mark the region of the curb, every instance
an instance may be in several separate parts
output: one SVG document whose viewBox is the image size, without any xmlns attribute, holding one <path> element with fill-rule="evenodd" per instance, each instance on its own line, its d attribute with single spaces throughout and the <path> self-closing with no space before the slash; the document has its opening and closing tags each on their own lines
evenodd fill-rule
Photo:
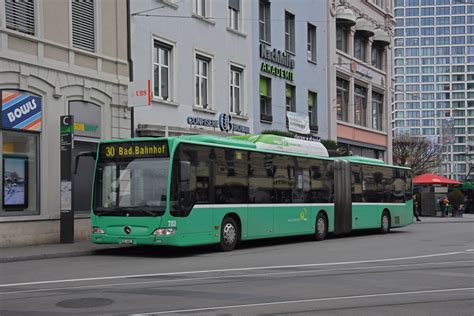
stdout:
<svg viewBox="0 0 474 316">
<path fill-rule="evenodd" d="M 60 258 L 73 257 L 86 256 L 95 254 L 98 250 L 94 250 L 90 251 L 82 251 L 76 252 L 62 253 L 44 254 L 36 255 L 24 256 L 8 257 L 0 258 L 0 263 L 20 262 L 21 261 L 39 260 L 46 259 L 53 259 Z"/>
</svg>

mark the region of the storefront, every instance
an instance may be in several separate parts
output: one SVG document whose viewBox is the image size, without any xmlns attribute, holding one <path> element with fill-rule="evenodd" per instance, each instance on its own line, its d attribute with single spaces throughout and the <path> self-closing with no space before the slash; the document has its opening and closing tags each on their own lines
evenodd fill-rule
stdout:
<svg viewBox="0 0 474 316">
<path fill-rule="evenodd" d="M 0 137 L 1 147 L 1 157 L 2 193 L 0 198 L 2 206 L 0 216 L 34 215 L 39 213 L 39 202 L 38 181 L 40 176 L 39 169 L 39 137 L 42 131 L 42 98 L 27 91 L 13 90 L 1 90 L 1 133 Z"/>
</svg>

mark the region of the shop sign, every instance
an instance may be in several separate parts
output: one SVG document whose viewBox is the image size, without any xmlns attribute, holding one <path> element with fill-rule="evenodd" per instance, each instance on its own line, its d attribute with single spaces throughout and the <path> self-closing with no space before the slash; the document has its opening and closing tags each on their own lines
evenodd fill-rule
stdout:
<svg viewBox="0 0 474 316">
<path fill-rule="evenodd" d="M 358 62 L 353 61 L 351 65 L 351 71 L 359 74 L 366 77 L 371 78 L 373 77 L 373 73 L 372 70 L 362 65 L 357 63 Z"/>
<path fill-rule="evenodd" d="M 270 50 L 265 44 L 260 44 L 260 57 L 270 62 L 290 69 L 289 71 L 278 66 L 272 65 L 266 62 L 261 62 L 261 72 L 262 72 L 278 77 L 282 78 L 289 81 L 294 81 L 294 74 L 292 70 L 295 66 L 295 62 L 293 58 L 287 53 L 276 49 Z"/>
<path fill-rule="evenodd" d="M 309 118 L 308 114 L 302 114 L 294 112 L 287 112 L 287 116 L 289 124 L 289 130 L 300 134 L 304 134 L 306 135 L 310 134 Z"/>
<path fill-rule="evenodd" d="M 260 57 L 269 61 L 276 64 L 292 69 L 294 69 L 295 65 L 295 62 L 293 58 L 285 52 L 275 49 L 271 50 L 264 45 L 265 44 L 260 44 Z"/>
<path fill-rule="evenodd" d="M 35 131 L 40 132 L 42 129 L 42 105 L 41 98 L 28 92 L 9 90 L 5 90 L 1 92 L 2 99 L 1 110 L 2 115 L 1 124 L 2 128 L 14 129 L 26 131 Z"/>
<path fill-rule="evenodd" d="M 305 141 L 320 142 L 321 138 L 319 136 L 311 135 L 313 134 L 307 135 L 298 135 L 298 134 L 293 137 L 296 139 L 303 140 Z"/>
<path fill-rule="evenodd" d="M 80 101 L 71 101 L 69 104 L 69 113 L 74 116 L 74 135 L 79 136 L 97 138 L 101 138 L 101 110 L 100 106 L 90 102 Z"/>
<path fill-rule="evenodd" d="M 187 117 L 187 124 L 194 126 L 202 126 L 207 127 L 218 128 L 224 132 L 239 132 L 247 134 L 251 131 L 249 127 L 238 124 L 232 122 L 232 116 L 224 113 L 219 113 L 217 119 L 211 119 L 199 117 Z"/>
<path fill-rule="evenodd" d="M 291 71 L 285 70 L 277 66 L 273 66 L 267 63 L 263 62 L 262 61 L 261 67 L 261 71 L 270 74 L 274 76 L 280 77 L 290 81 L 294 81 L 294 73 Z"/>
<path fill-rule="evenodd" d="M 129 97 L 128 102 L 130 107 L 135 106 L 151 106 L 151 80 L 141 79 L 143 80 L 138 80 L 131 82 L 130 81 L 128 85 Z"/>
</svg>

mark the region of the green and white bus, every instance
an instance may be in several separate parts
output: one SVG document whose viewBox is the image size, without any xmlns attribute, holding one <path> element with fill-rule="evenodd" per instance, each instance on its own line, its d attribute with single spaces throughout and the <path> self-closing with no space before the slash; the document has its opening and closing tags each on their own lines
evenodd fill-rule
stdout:
<svg viewBox="0 0 474 316">
<path fill-rule="evenodd" d="M 215 244 L 225 251 L 233 250 L 240 241 L 256 239 L 297 235 L 311 235 L 317 240 L 323 240 L 328 233 L 342 234 L 359 229 L 376 229 L 385 234 L 393 228 L 411 224 L 413 220 L 412 203 L 412 175 L 410 169 L 388 165 L 379 160 L 352 156 L 329 158 L 325 149 L 321 144 L 271 135 L 228 137 L 194 135 L 164 138 L 137 138 L 124 141 L 106 141 L 99 144 L 97 155 L 91 218 L 93 229 L 91 238 L 94 243 L 189 246 Z"/>
</svg>

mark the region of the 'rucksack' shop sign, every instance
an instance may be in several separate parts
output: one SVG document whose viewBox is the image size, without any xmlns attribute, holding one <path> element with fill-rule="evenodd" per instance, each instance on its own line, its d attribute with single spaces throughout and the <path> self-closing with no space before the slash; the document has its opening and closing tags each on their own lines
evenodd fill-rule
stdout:
<svg viewBox="0 0 474 316">
<path fill-rule="evenodd" d="M 40 132 L 42 128 L 42 105 L 41 98 L 27 92 L 19 91 L 5 90 L 1 92 L 2 100 L 1 106 L 2 120 L 2 128 L 21 130 L 34 131 Z"/>
</svg>

